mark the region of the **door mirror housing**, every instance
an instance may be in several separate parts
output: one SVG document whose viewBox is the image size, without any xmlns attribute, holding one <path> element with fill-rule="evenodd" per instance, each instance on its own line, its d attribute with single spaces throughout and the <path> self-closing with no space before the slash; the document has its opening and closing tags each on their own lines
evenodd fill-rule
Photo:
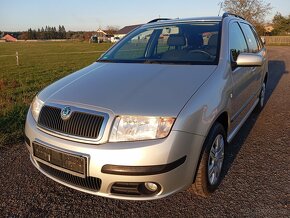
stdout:
<svg viewBox="0 0 290 218">
<path fill-rule="evenodd" d="M 247 53 L 241 53 L 243 54 L 239 54 L 239 55 L 236 62 L 236 66 L 239 67 L 254 67 L 261 66 L 263 61 L 262 56 L 261 56 L 257 54 Z"/>
</svg>

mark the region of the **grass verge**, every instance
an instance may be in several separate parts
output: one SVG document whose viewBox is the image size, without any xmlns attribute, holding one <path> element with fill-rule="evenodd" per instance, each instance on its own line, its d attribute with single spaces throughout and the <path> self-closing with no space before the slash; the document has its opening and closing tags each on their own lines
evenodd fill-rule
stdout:
<svg viewBox="0 0 290 218">
<path fill-rule="evenodd" d="M 23 133 L 26 114 L 33 97 L 42 89 L 49 84 L 67 75 L 92 63 L 106 50 L 112 45 L 110 44 L 90 44 L 86 42 L 19 42 L 15 43 L 0 43 L 0 131 L 0 146 L 6 146 L 23 140 Z M 16 65 L 16 51 L 19 55 L 19 66 Z"/>
</svg>

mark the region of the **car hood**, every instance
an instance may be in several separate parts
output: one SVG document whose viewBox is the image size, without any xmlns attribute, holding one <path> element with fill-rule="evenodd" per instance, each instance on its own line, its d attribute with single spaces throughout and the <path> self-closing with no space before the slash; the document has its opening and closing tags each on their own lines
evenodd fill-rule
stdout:
<svg viewBox="0 0 290 218">
<path fill-rule="evenodd" d="M 215 70 L 216 65 L 187 65 L 141 64 L 113 63 L 99 63 L 97 62 L 60 80 L 49 86 L 39 94 L 39 98 L 46 102 L 68 102 L 73 105 L 74 103 L 109 109 L 116 114 L 145 115 L 158 116 L 171 116 L 176 117 L 189 99 Z"/>
</svg>

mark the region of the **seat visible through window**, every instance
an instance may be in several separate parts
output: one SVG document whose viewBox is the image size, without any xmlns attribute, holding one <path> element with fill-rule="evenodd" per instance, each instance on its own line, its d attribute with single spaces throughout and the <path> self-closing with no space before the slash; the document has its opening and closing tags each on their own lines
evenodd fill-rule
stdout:
<svg viewBox="0 0 290 218">
<path fill-rule="evenodd" d="M 183 60 L 187 53 L 187 51 L 185 50 L 183 50 L 183 48 L 186 44 L 186 40 L 184 36 L 179 34 L 172 34 L 168 37 L 167 44 L 168 45 L 170 50 L 166 51 L 162 56 L 162 59 L 169 60 Z M 174 49 L 171 49 L 172 48 Z"/>
</svg>

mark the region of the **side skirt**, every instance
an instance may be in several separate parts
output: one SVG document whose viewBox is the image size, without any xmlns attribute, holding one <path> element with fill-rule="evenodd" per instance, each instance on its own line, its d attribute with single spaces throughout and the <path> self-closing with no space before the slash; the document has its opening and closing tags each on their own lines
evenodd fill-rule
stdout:
<svg viewBox="0 0 290 218">
<path fill-rule="evenodd" d="M 248 118 L 251 114 L 259 102 L 259 97 L 254 103 L 253 105 L 245 116 L 233 131 L 228 135 L 227 140 L 229 144 L 237 133 Z"/>
</svg>

